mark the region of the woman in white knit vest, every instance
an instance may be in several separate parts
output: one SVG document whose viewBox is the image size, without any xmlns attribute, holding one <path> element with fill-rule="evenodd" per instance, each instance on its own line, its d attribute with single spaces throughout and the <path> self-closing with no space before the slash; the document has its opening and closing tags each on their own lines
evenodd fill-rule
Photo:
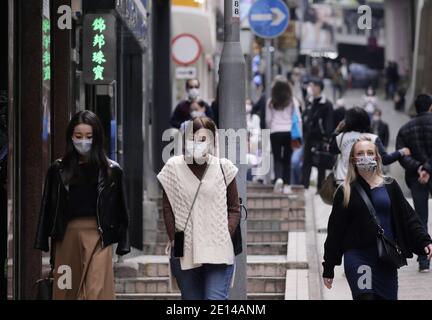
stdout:
<svg viewBox="0 0 432 320">
<path fill-rule="evenodd" d="M 185 146 L 183 155 L 175 156 L 170 158 L 157 176 L 163 188 L 163 211 L 166 228 L 171 243 L 170 258 L 170 265 L 172 273 L 176 280 L 184 300 L 228 300 L 230 286 L 233 277 L 235 256 L 232 241 L 232 237 L 240 220 L 240 206 L 235 179 L 238 169 L 229 159 L 220 159 L 213 155 L 216 143 L 216 124 L 208 117 L 196 117 L 189 124 L 185 134 Z M 180 242 L 178 235 L 184 232 L 184 246 Z M 180 243 L 183 252 L 174 256 Z M 174 243 L 175 238 L 179 243 Z"/>
</svg>

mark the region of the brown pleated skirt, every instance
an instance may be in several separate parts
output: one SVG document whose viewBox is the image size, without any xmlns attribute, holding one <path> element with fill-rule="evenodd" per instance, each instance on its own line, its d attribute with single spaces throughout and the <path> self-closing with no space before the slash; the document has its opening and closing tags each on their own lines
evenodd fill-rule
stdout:
<svg viewBox="0 0 432 320">
<path fill-rule="evenodd" d="M 55 267 L 54 272 L 53 295 L 53 300 L 110 300 L 115 299 L 115 292 L 114 277 L 112 257 L 112 246 L 102 247 L 101 238 L 97 228 L 96 218 L 77 218 L 69 222 L 64 237 L 62 241 L 57 241 L 55 247 Z M 72 279 L 67 279 L 69 272 Z"/>
</svg>

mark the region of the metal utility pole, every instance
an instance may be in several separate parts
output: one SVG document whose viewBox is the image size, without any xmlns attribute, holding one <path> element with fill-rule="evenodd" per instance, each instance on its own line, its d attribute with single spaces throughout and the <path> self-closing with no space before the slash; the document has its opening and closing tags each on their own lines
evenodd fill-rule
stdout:
<svg viewBox="0 0 432 320">
<path fill-rule="evenodd" d="M 265 97 L 267 102 L 270 99 L 271 93 L 272 71 L 272 66 L 271 51 L 270 53 L 271 47 L 271 39 L 265 39 L 266 56 L 266 60 L 265 67 L 266 65 L 265 74 Z"/>
<path fill-rule="evenodd" d="M 232 0 L 224 0 L 224 44 L 219 69 L 219 75 L 220 79 L 219 86 L 220 90 L 219 103 L 219 120 L 221 129 L 232 129 L 237 130 L 246 127 L 245 102 L 245 62 L 240 42 L 240 16 L 239 12 L 240 6 L 240 1 Z M 231 299 L 242 300 L 247 299 L 246 284 L 246 250 L 247 252 L 246 238 L 247 234 L 245 221 L 241 221 L 243 245 L 243 252 L 236 257 L 235 279 L 234 286 L 231 291 Z M 235 165 L 240 169 L 236 178 L 239 195 L 246 203 L 246 168 L 245 164 L 240 164 L 240 142 L 238 138 L 227 142 L 236 144 L 236 154 Z"/>
</svg>

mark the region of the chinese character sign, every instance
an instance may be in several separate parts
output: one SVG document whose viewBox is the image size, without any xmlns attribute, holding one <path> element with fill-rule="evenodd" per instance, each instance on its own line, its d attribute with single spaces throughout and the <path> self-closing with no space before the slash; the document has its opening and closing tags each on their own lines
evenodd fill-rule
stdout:
<svg viewBox="0 0 432 320">
<path fill-rule="evenodd" d="M 50 21 L 49 19 L 44 17 L 42 20 L 42 80 L 50 80 L 51 78 L 50 58 Z"/>
<path fill-rule="evenodd" d="M 116 38 L 115 17 L 110 14 L 87 14 L 84 18 L 83 51 L 83 72 L 84 82 L 90 84 L 108 84 L 115 80 L 116 74 Z"/>
</svg>

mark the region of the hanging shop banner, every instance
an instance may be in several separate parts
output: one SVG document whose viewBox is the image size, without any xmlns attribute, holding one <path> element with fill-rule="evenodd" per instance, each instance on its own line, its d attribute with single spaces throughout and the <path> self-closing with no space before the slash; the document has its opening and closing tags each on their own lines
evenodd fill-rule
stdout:
<svg viewBox="0 0 432 320">
<path fill-rule="evenodd" d="M 337 51 L 334 28 L 335 22 L 335 17 L 333 8 L 331 5 L 323 4 L 318 4 L 310 5 L 307 3 L 303 9 L 303 20 L 301 26 L 301 49 L 301 54 L 307 54 L 313 56 L 321 56 L 333 58 L 337 57 Z"/>
<path fill-rule="evenodd" d="M 88 14 L 84 17 L 83 40 L 83 78 L 85 83 L 90 84 L 109 84 L 116 79 L 116 20 L 113 14 Z"/>
</svg>

